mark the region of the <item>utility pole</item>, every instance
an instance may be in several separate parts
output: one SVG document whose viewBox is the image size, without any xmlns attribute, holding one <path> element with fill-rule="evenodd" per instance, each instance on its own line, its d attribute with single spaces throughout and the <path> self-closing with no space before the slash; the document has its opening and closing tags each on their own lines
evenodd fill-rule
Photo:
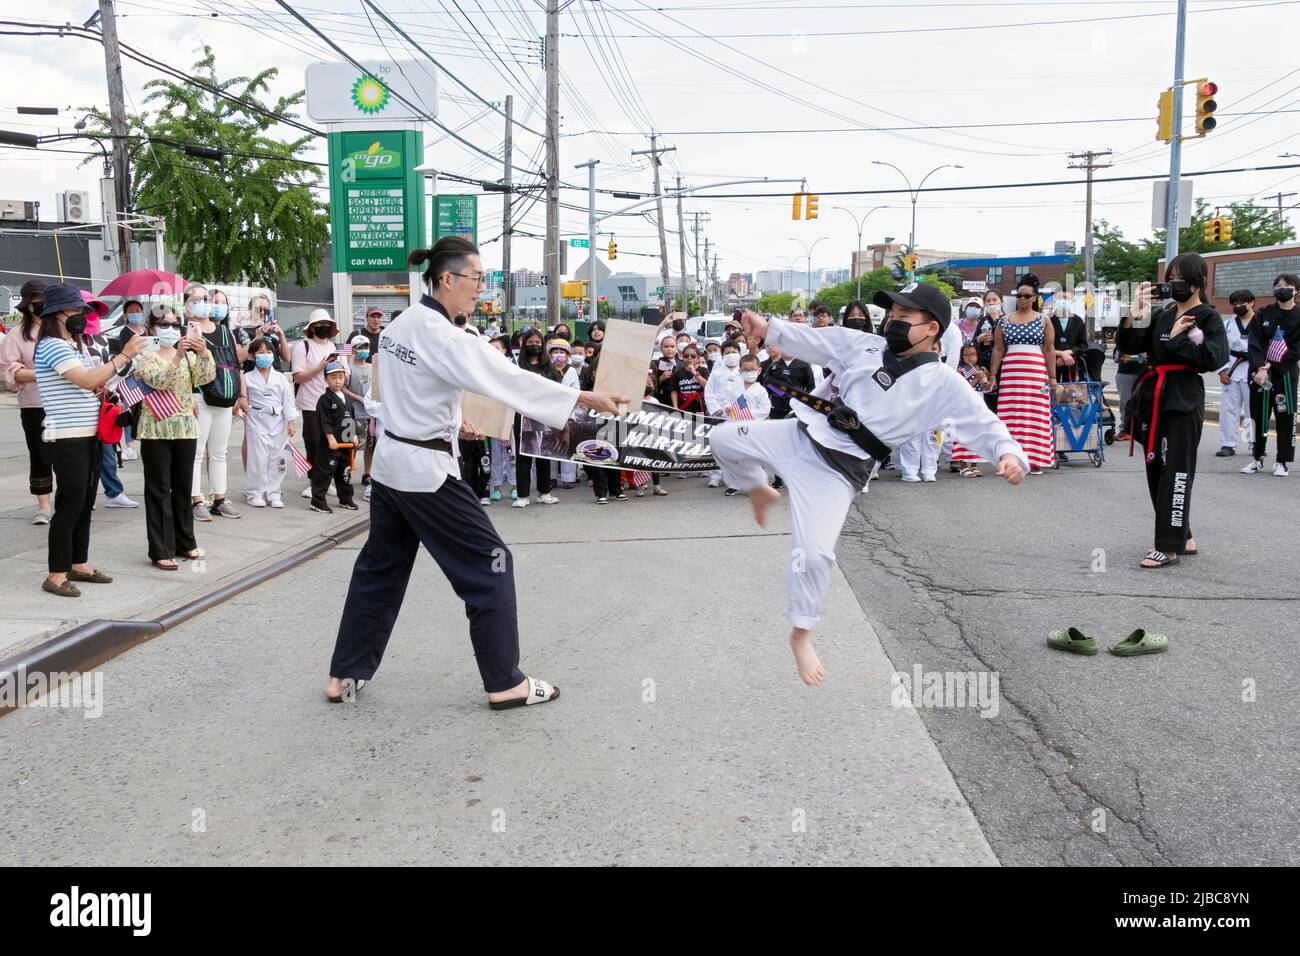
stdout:
<svg viewBox="0 0 1300 956">
<path fill-rule="evenodd" d="M 1165 220 L 1167 234 L 1165 256 L 1166 271 L 1169 264 L 1178 253 L 1179 235 L 1178 215 L 1179 207 L 1179 178 L 1181 174 L 1181 141 L 1185 39 L 1186 35 L 1187 0 L 1178 0 L 1177 13 L 1172 128 L 1174 134 L 1171 141 L 1169 184 L 1167 190 L 1167 204 Z"/>
<path fill-rule="evenodd" d="M 631 156 L 650 155 L 653 172 L 658 224 L 661 266 L 661 277 L 664 291 L 665 313 L 669 311 L 666 304 L 671 302 L 671 292 L 669 286 L 669 269 L 667 255 L 665 224 L 659 168 L 661 164 L 658 156 L 663 153 L 675 152 L 675 148 L 656 148 L 657 134 L 652 133 L 649 137 L 651 141 L 651 149 L 642 151 L 633 151 Z"/>
<path fill-rule="evenodd" d="M 505 99 L 504 174 L 505 191 L 503 195 L 503 278 L 502 301 L 507 332 L 513 306 L 514 292 L 511 274 L 512 220 L 512 129 L 513 95 L 507 95 Z"/>
<path fill-rule="evenodd" d="M 596 245 L 596 217 L 595 168 L 599 161 L 592 159 L 585 163 L 579 164 L 574 168 L 587 168 L 589 181 L 588 224 L 589 284 L 589 321 L 593 323 L 598 320 L 596 261 L 595 255 Z"/>
<path fill-rule="evenodd" d="M 692 230 L 695 242 L 695 264 L 694 273 L 697 283 L 697 288 L 702 287 L 703 277 L 700 267 L 700 229 L 702 222 L 707 224 L 710 218 L 709 214 L 697 211 L 691 214 L 693 218 L 693 225 Z M 706 250 L 705 259 L 705 269 L 707 272 L 708 257 Z"/>
<path fill-rule="evenodd" d="M 559 322 L 561 304 L 558 163 L 559 155 L 559 71 L 558 63 L 559 41 L 559 0 L 547 0 L 547 28 L 545 48 L 546 94 L 547 111 L 546 128 L 547 217 L 546 222 L 545 271 L 547 278 L 547 303 L 548 327 L 552 327 Z"/>
<path fill-rule="evenodd" d="M 716 293 L 719 284 L 718 269 L 719 256 L 715 253 L 713 257 L 712 282 L 711 287 L 711 295 Z M 706 262 L 706 270 L 708 267 L 707 260 Z"/>
<path fill-rule="evenodd" d="M 1284 199 L 1296 196 L 1297 192 L 1287 193 L 1283 193 L 1279 192 L 1276 196 L 1278 211 L 1278 224 L 1280 228 L 1285 226 L 1284 210 L 1283 203 Z"/>
<path fill-rule="evenodd" d="M 677 201 L 677 213 L 679 232 L 680 265 L 682 278 L 682 309 L 689 317 L 689 290 L 686 269 L 685 240 L 685 233 L 683 213 L 682 185 L 680 175 L 676 178 Z"/>
<path fill-rule="evenodd" d="M 1085 299 L 1097 303 L 1094 287 L 1093 208 L 1093 178 L 1095 169 L 1109 168 L 1113 164 L 1096 162 L 1113 154 L 1111 150 L 1089 151 L 1069 154 L 1069 159 L 1079 161 L 1071 164 L 1069 168 L 1086 170 L 1086 196 L 1084 245 L 1085 263 Z M 1086 309 L 1089 339 L 1095 338 L 1099 330 L 1098 309 Z"/>
<path fill-rule="evenodd" d="M 99 0 L 100 24 L 102 34 L 107 77 L 111 128 L 113 136 L 113 173 L 117 212 L 123 220 L 129 217 L 131 209 L 130 181 L 127 146 L 127 126 L 121 61 L 112 0 Z M 129 226 L 121 225 L 119 244 L 119 272 L 130 272 L 131 256 L 131 231 Z M 113 229 L 116 224 L 105 222 L 106 229 Z"/>
<path fill-rule="evenodd" d="M 707 236 L 704 242 L 704 273 L 702 277 L 703 287 L 702 313 L 713 312 L 712 301 L 714 289 L 709 280 L 709 252 L 710 242 Z M 697 257 L 697 276 L 699 276 L 698 255 L 698 232 L 696 249 Z"/>
</svg>

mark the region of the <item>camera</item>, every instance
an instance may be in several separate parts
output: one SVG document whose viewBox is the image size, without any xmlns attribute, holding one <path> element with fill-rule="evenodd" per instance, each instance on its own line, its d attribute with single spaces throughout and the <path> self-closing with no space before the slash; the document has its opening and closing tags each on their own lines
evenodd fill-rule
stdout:
<svg viewBox="0 0 1300 956">
<path fill-rule="evenodd" d="M 1151 286 L 1151 292 L 1153 297 L 1159 299 L 1168 299 L 1172 298 L 1172 284 L 1168 282 L 1156 283 Z"/>
</svg>

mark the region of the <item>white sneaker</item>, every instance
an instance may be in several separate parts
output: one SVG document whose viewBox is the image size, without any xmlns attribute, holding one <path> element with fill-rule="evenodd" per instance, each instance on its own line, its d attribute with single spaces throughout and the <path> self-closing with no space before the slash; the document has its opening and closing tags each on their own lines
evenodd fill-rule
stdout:
<svg viewBox="0 0 1300 956">
<path fill-rule="evenodd" d="M 903 473 L 901 480 L 905 482 L 918 483 L 923 479 L 918 475 Z"/>
<path fill-rule="evenodd" d="M 530 502 L 528 498 L 522 498 L 515 499 L 512 503 L 512 508 L 524 508 L 528 506 Z"/>
<path fill-rule="evenodd" d="M 368 484 L 364 488 L 362 497 L 364 502 L 370 502 L 371 498 L 372 486 Z"/>
<path fill-rule="evenodd" d="M 304 488 L 300 496 L 300 497 L 310 499 L 312 495 L 311 487 L 309 486 Z"/>
<path fill-rule="evenodd" d="M 709 488 L 716 488 L 721 486 L 721 480 L 717 478 L 711 478 L 706 486 Z"/>
<path fill-rule="evenodd" d="M 139 503 L 131 499 L 123 492 L 113 497 L 106 499 L 106 506 L 110 508 L 139 508 Z"/>
<path fill-rule="evenodd" d="M 1259 459 L 1253 460 L 1246 466 L 1240 470 L 1241 474 L 1251 475 L 1257 473 L 1263 469 L 1263 462 Z"/>
<path fill-rule="evenodd" d="M 920 476 L 923 482 L 936 482 L 937 480 L 936 475 L 930 474 Z"/>
<path fill-rule="evenodd" d="M 490 506 L 491 502 L 491 498 L 485 497 L 480 499 L 480 505 L 485 507 Z"/>
<path fill-rule="evenodd" d="M 538 502 L 549 505 L 559 503 L 559 499 L 551 494 L 548 493 L 539 497 Z"/>
<path fill-rule="evenodd" d="M 135 460 L 138 459 L 138 453 L 135 448 L 128 445 L 122 448 L 121 457 L 123 461 Z"/>
<path fill-rule="evenodd" d="M 1274 466 L 1272 472 L 1273 476 L 1282 477 L 1288 476 L 1289 472 L 1288 465 L 1277 461 Z"/>
<path fill-rule="evenodd" d="M 255 508 L 267 507 L 267 501 L 263 496 L 255 495 L 245 495 L 245 499 L 248 505 Z"/>
<path fill-rule="evenodd" d="M 278 495 L 273 496 L 269 495 L 266 498 L 266 505 L 275 509 L 282 509 L 284 506 L 280 496 Z"/>
</svg>

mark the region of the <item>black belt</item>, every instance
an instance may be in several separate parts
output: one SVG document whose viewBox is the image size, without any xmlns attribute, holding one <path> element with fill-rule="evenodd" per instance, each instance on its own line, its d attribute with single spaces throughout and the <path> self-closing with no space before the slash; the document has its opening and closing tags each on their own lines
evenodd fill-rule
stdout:
<svg viewBox="0 0 1300 956">
<path fill-rule="evenodd" d="M 414 439 L 396 435 L 384 428 L 385 436 L 404 443 L 451 454 L 453 450 L 449 441 L 441 438 L 425 439 Z"/>
<path fill-rule="evenodd" d="M 878 462 L 886 460 L 891 453 L 890 449 L 861 422 L 854 411 L 842 402 L 820 398 L 793 387 L 768 385 L 770 391 L 800 402 L 827 417 L 828 423 L 832 428 L 845 434 Z"/>
</svg>

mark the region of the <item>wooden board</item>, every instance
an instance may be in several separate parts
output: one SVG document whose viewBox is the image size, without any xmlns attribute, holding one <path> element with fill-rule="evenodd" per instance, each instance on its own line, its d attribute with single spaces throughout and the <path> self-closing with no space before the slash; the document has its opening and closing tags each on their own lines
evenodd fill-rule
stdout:
<svg viewBox="0 0 1300 956">
<path fill-rule="evenodd" d="M 611 320 L 606 324 L 605 336 L 602 342 L 595 387 L 599 391 L 627 396 L 630 400 L 626 411 L 635 412 L 640 410 L 651 359 L 660 330 L 658 326 L 622 320 Z"/>
<path fill-rule="evenodd" d="M 511 438 L 515 412 L 508 406 L 492 398 L 468 391 L 463 391 L 461 397 L 461 407 L 462 419 L 468 421 L 486 436 L 506 440 Z"/>
</svg>

